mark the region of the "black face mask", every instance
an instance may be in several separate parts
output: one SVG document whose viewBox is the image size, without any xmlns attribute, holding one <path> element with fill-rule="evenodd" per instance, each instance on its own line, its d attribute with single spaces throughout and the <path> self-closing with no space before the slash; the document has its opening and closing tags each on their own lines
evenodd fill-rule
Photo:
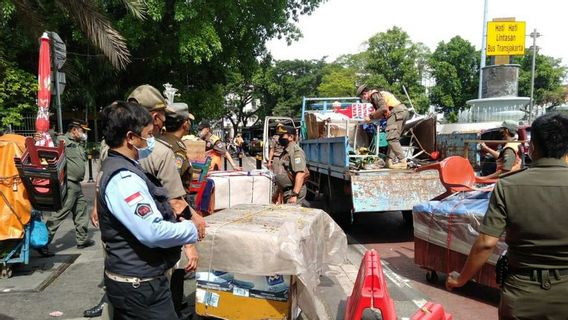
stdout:
<svg viewBox="0 0 568 320">
<path fill-rule="evenodd" d="M 280 137 L 278 140 L 279 144 L 282 146 L 287 147 L 289 143 L 289 140 L 283 137 Z"/>
</svg>

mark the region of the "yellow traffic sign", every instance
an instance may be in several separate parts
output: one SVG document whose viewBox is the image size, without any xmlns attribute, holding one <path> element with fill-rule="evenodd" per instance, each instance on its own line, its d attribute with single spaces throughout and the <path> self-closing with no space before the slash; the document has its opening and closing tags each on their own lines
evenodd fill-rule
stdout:
<svg viewBox="0 0 568 320">
<path fill-rule="evenodd" d="M 524 55 L 525 51 L 525 40 L 526 22 L 522 21 L 493 21 L 488 22 L 487 31 L 487 45 L 486 52 L 488 56 Z"/>
</svg>

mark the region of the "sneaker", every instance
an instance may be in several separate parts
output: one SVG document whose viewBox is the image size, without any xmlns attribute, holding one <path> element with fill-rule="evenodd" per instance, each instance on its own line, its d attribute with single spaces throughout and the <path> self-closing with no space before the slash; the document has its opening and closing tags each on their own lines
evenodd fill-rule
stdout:
<svg viewBox="0 0 568 320">
<path fill-rule="evenodd" d="M 88 247 L 92 246 L 96 243 L 95 242 L 94 240 L 87 240 L 87 241 L 81 244 L 78 244 L 77 247 L 79 249 L 84 249 Z"/>
<path fill-rule="evenodd" d="M 35 249 L 36 253 L 37 251 L 39 255 L 40 254 L 41 257 L 53 257 L 55 255 L 54 253 L 49 251 L 48 246 L 46 246 L 39 248 Z"/>
</svg>

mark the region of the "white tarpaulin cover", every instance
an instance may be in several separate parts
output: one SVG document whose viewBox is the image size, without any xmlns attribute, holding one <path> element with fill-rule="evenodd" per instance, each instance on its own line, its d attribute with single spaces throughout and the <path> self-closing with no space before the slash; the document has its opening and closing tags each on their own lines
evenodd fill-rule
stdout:
<svg viewBox="0 0 568 320">
<path fill-rule="evenodd" d="M 260 276 L 275 275 L 293 275 L 298 277 L 298 298 L 300 307 L 310 319 L 325 318 L 325 315 L 316 315 L 316 306 L 315 290 L 319 282 L 319 278 L 326 264 L 339 264 L 344 262 L 347 246 L 347 239 L 341 228 L 322 210 L 304 208 L 292 205 L 241 205 L 236 207 L 223 210 L 205 218 L 208 224 L 207 235 L 204 240 L 198 243 L 200 271 L 211 271 L 216 270 Z"/>
<path fill-rule="evenodd" d="M 491 192 L 486 192 L 477 191 L 458 194 L 449 198 L 439 201 L 431 201 L 414 206 L 413 210 L 414 228 L 414 236 L 428 242 L 451 250 L 465 255 L 469 255 L 470 250 L 479 234 L 477 231 L 487 209 Z M 502 237 L 498 243 L 497 247 L 489 259 L 490 264 L 495 265 L 500 255 L 508 248 Z"/>
<path fill-rule="evenodd" d="M 249 172 L 242 172 L 238 171 L 230 172 L 213 172 L 207 177 L 213 180 L 215 186 L 214 190 L 215 196 L 215 210 L 230 208 L 236 205 L 245 204 L 270 204 L 272 195 L 272 178 L 269 171 L 267 172 L 257 170 Z"/>
</svg>

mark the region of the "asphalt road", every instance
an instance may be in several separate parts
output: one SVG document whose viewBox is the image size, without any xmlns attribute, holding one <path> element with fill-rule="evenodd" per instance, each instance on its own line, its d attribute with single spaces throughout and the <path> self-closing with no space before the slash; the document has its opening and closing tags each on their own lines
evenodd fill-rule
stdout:
<svg viewBox="0 0 568 320">
<path fill-rule="evenodd" d="M 388 263 L 390 267 L 406 284 L 419 291 L 431 301 L 443 304 L 444 308 L 456 318 L 462 320 L 485 319 L 489 320 L 497 319 L 497 308 L 499 301 L 499 294 L 498 290 L 487 287 L 474 283 L 469 283 L 464 287 L 453 292 L 448 292 L 444 286 L 446 275 L 439 273 L 439 281 L 433 285 L 426 280 L 426 271 L 414 263 L 414 240 L 412 228 L 404 225 L 400 212 L 383 212 L 381 213 L 365 213 L 358 216 L 354 225 L 347 230 L 348 234 L 356 241 L 368 248 L 377 250 L 383 261 Z"/>
</svg>

